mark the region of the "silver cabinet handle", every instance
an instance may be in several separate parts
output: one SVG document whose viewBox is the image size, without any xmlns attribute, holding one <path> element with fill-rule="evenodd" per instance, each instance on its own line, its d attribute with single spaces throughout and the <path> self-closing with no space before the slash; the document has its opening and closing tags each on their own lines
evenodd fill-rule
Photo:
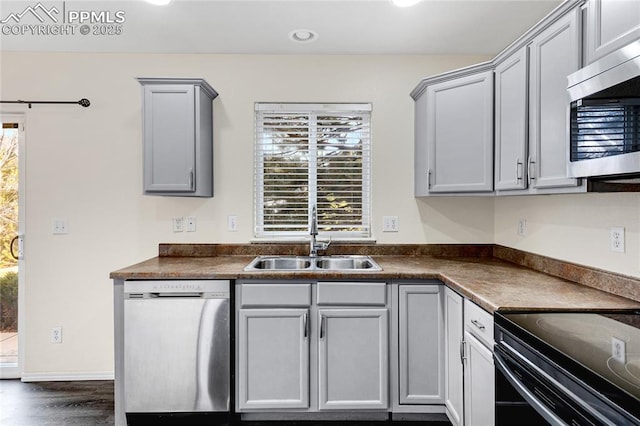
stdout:
<svg viewBox="0 0 640 426">
<path fill-rule="evenodd" d="M 325 318 L 322 314 L 321 316 L 320 327 L 320 338 L 321 340 L 324 336 Z"/>
<path fill-rule="evenodd" d="M 516 160 L 516 168 L 515 172 L 516 180 L 518 181 L 522 180 L 521 170 L 523 165 L 522 161 L 518 158 Z"/>
<path fill-rule="evenodd" d="M 527 162 L 528 182 L 529 186 L 530 185 L 532 180 L 535 180 L 535 177 L 533 172 L 532 171 L 531 166 L 536 163 L 535 162 L 534 159 L 533 161 L 530 155 Z"/>
<path fill-rule="evenodd" d="M 465 355 L 465 345 L 466 343 L 464 339 L 460 341 L 460 355 L 461 363 L 464 364 L 464 360 L 468 358 Z"/>
<path fill-rule="evenodd" d="M 484 331 L 485 327 L 483 324 L 478 321 L 474 319 L 475 320 L 471 320 L 471 323 L 479 329 Z"/>
<path fill-rule="evenodd" d="M 304 336 L 305 340 L 308 336 L 308 315 L 309 314 L 305 313 L 303 319 Z"/>
<path fill-rule="evenodd" d="M 427 169 L 427 186 L 429 190 L 431 187 L 431 169 Z"/>
</svg>

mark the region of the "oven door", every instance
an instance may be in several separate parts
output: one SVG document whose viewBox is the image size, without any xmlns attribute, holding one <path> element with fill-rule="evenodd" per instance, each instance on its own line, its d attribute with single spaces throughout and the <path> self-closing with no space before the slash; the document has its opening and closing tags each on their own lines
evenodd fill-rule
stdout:
<svg viewBox="0 0 640 426">
<path fill-rule="evenodd" d="M 593 410 L 576 395 L 544 371 L 503 342 L 495 347 L 494 355 L 496 370 L 496 425 L 511 425 L 515 424 L 538 425 L 616 425 Z"/>
<path fill-rule="evenodd" d="M 498 345 L 494 354 L 496 370 L 496 385 L 500 384 L 500 390 L 496 392 L 496 418 L 496 424 L 504 425 L 513 424 L 516 420 L 520 425 L 525 418 L 528 425 L 609 425 L 614 426 L 614 424 L 594 415 L 582 407 L 580 403 L 562 389 L 550 376 L 530 362 L 509 352 Z M 505 398 L 513 401 L 499 401 L 499 397 L 514 396 L 514 392 L 518 394 L 519 398 Z"/>
</svg>

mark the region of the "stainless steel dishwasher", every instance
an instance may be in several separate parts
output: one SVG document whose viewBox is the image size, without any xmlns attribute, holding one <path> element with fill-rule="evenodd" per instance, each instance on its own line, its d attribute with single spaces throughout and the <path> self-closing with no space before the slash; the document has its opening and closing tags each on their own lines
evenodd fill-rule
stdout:
<svg viewBox="0 0 640 426">
<path fill-rule="evenodd" d="M 160 280 L 156 281 L 125 281 L 124 286 L 124 403 L 125 413 L 223 412 L 230 409 L 230 282 L 219 280 Z"/>
</svg>

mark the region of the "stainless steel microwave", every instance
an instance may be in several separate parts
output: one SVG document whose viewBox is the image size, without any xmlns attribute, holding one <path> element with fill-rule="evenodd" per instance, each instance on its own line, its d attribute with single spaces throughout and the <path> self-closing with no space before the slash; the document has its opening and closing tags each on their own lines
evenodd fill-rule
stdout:
<svg viewBox="0 0 640 426">
<path fill-rule="evenodd" d="M 568 176 L 573 177 L 613 177 L 640 176 L 640 41 L 636 41 L 569 76 L 570 115 L 568 160 Z"/>
</svg>

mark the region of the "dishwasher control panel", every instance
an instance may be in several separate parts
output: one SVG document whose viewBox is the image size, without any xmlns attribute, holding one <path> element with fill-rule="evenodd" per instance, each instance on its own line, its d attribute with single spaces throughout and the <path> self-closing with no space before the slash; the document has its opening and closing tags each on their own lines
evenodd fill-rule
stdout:
<svg viewBox="0 0 640 426">
<path fill-rule="evenodd" d="M 124 291 L 125 297 L 134 298 L 156 297 L 176 295 L 189 295 L 195 297 L 222 298 L 230 298 L 230 280 L 129 280 L 124 282 Z"/>
</svg>

